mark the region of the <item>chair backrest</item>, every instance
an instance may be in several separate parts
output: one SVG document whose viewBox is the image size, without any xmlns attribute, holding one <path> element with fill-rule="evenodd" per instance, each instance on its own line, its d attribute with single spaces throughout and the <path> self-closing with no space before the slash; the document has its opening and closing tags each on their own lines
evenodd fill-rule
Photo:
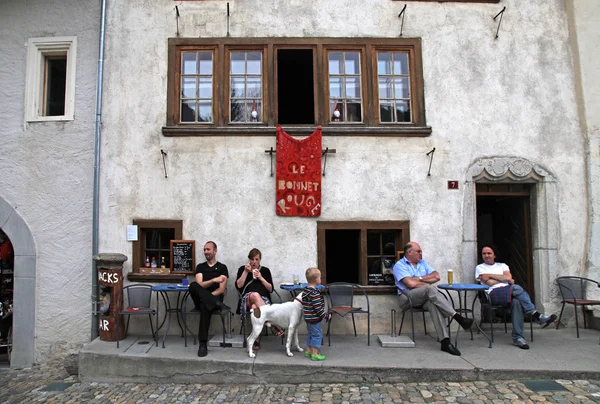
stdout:
<svg viewBox="0 0 600 404">
<path fill-rule="evenodd" d="M 558 277 L 556 280 L 563 300 L 574 299 L 585 299 L 585 292 L 586 282 L 595 283 L 595 281 L 586 278 L 571 276 L 566 276 L 562 277 Z"/>
<path fill-rule="evenodd" d="M 128 307 L 144 307 L 151 308 L 152 287 L 151 285 L 143 284 L 134 284 L 126 286 L 122 289 L 122 295 L 127 295 L 127 301 Z"/>
<path fill-rule="evenodd" d="M 350 283 L 329 283 L 327 286 L 328 294 L 330 301 L 331 307 L 353 307 L 354 289 L 355 285 Z"/>
</svg>

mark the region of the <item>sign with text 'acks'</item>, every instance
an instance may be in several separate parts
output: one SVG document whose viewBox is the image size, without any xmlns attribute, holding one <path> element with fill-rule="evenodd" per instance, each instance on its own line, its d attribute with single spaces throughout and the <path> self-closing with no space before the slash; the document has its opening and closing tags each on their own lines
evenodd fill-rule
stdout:
<svg viewBox="0 0 600 404">
<path fill-rule="evenodd" d="M 320 125 L 309 137 L 299 140 L 290 136 L 278 125 L 276 136 L 277 140 L 276 159 L 276 213 L 281 216 L 303 216 L 316 217 L 321 215 L 321 172 L 322 129 Z"/>
</svg>

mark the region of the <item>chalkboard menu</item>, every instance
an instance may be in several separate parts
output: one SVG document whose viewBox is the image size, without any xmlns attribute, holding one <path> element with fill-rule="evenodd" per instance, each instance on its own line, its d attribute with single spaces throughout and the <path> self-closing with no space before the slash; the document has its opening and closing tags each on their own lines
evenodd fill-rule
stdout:
<svg viewBox="0 0 600 404">
<path fill-rule="evenodd" d="M 174 273 L 193 273 L 195 270 L 195 240 L 171 240 L 170 244 L 171 270 Z"/>
</svg>

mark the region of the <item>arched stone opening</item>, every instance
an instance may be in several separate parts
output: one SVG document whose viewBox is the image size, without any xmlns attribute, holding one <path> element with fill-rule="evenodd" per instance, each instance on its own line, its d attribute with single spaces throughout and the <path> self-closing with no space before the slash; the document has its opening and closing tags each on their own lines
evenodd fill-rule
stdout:
<svg viewBox="0 0 600 404">
<path fill-rule="evenodd" d="M 36 250 L 33 236 L 28 226 L 16 209 L 0 196 L 0 227 L 12 242 L 14 251 L 13 303 L 14 307 L 13 324 L 13 343 L 11 367 L 16 368 L 30 367 L 35 361 L 35 321 L 36 271 Z"/>
<path fill-rule="evenodd" d="M 528 183 L 533 184 L 531 204 L 534 284 L 536 292 L 536 306 L 543 311 L 551 305 L 552 299 L 551 293 L 552 287 L 551 279 L 558 277 L 559 261 L 557 252 L 559 244 L 558 198 L 556 181 L 553 175 L 544 167 L 521 157 L 499 156 L 478 159 L 470 165 L 467 171 L 463 204 L 463 233 L 461 261 L 462 268 L 475 268 L 478 259 L 477 240 L 476 183 Z"/>
</svg>

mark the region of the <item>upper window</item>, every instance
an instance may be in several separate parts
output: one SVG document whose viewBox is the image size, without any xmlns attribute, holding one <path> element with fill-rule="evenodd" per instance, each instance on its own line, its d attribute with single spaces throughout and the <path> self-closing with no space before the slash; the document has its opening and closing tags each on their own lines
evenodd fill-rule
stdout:
<svg viewBox="0 0 600 404">
<path fill-rule="evenodd" d="M 324 133 L 354 135 L 373 134 L 409 136 L 428 136 L 432 129 L 426 126 L 424 102 L 420 39 L 412 39 L 256 38 L 240 38 L 190 39 L 170 38 L 169 87 L 167 103 L 167 126 L 162 129 L 165 135 L 264 134 L 277 125 L 293 126 L 296 132 L 314 130 L 315 125 L 324 125 Z"/>
<path fill-rule="evenodd" d="M 75 67 L 76 61 L 76 37 L 57 37 L 55 38 L 31 38 L 28 42 L 26 97 L 26 121 L 72 120 L 74 116 Z"/>
</svg>

